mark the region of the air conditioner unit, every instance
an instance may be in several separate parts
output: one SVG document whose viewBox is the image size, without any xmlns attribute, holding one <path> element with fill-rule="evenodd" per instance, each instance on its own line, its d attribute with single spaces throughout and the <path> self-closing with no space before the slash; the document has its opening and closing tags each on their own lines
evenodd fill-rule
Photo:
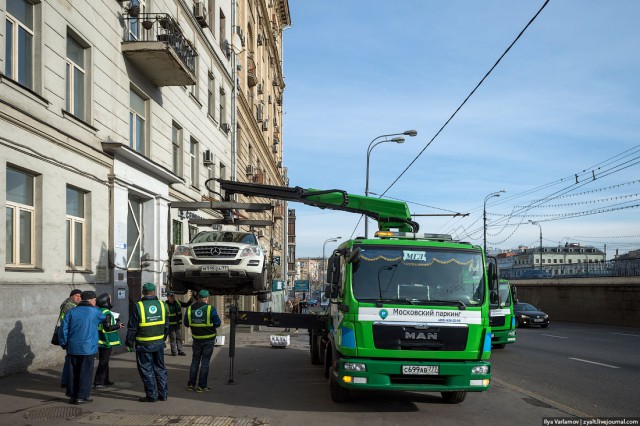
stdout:
<svg viewBox="0 0 640 426">
<path fill-rule="evenodd" d="M 263 131 L 267 131 L 268 129 L 268 123 L 269 119 L 265 119 L 262 124 L 262 129 Z"/>
<path fill-rule="evenodd" d="M 230 124 L 226 123 L 222 123 L 221 126 L 221 131 L 222 129 L 225 133 L 229 133 L 231 128 Z"/>
<path fill-rule="evenodd" d="M 201 27 L 208 27 L 206 10 L 204 2 L 196 2 L 194 6 L 194 15 Z"/>
<path fill-rule="evenodd" d="M 214 157 L 211 151 L 209 150 L 205 150 L 203 154 L 203 163 L 206 164 L 213 164 L 214 162 Z"/>
<path fill-rule="evenodd" d="M 227 58 L 230 58 L 231 54 L 231 45 L 228 40 L 225 39 L 223 42 L 222 46 L 223 50 L 224 53 Z"/>
<path fill-rule="evenodd" d="M 264 42 L 264 36 L 262 34 L 258 34 L 257 37 L 257 44 L 258 46 L 262 46 Z"/>
<path fill-rule="evenodd" d="M 246 168 L 246 175 L 249 176 L 253 176 L 255 172 L 254 166 L 252 165 L 247 165 Z"/>
<path fill-rule="evenodd" d="M 263 94 L 263 85 L 262 83 L 258 83 L 256 86 L 257 93 L 259 94 Z"/>
</svg>

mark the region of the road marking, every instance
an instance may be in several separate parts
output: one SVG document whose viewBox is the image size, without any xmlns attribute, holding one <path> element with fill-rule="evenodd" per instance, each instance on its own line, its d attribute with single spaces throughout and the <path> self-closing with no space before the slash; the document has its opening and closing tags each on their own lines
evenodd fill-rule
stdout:
<svg viewBox="0 0 640 426">
<path fill-rule="evenodd" d="M 541 334 L 544 336 L 558 338 L 562 339 L 566 339 L 569 337 L 561 336 L 546 334 Z"/>
<path fill-rule="evenodd" d="M 612 333 L 610 334 L 625 336 L 640 337 L 640 335 L 633 334 L 617 333 Z"/>
<path fill-rule="evenodd" d="M 569 359 L 570 359 L 582 362 L 598 365 L 616 369 L 621 367 L 606 364 L 592 361 L 576 358 L 569 357 Z"/>
</svg>

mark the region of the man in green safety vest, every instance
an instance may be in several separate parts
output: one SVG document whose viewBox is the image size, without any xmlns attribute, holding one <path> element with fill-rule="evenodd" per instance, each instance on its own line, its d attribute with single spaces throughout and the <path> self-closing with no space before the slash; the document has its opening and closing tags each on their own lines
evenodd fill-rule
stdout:
<svg viewBox="0 0 640 426">
<path fill-rule="evenodd" d="M 172 356 L 180 355 L 181 356 L 187 356 L 183 349 L 183 341 L 181 332 L 182 318 L 182 308 L 190 306 L 192 302 L 192 299 L 186 302 L 182 302 L 176 299 L 174 291 L 167 291 L 167 312 L 169 319 L 169 337 Z"/>
<path fill-rule="evenodd" d="M 120 328 L 124 328 L 124 324 L 116 321 L 115 315 L 110 311 L 113 307 L 111 303 L 111 296 L 107 293 L 103 293 L 96 298 L 96 305 L 107 318 L 108 326 L 101 322 L 98 327 L 98 364 L 94 378 L 94 388 L 99 389 L 116 384 L 109 378 L 109 362 L 113 347 L 121 345 L 120 337 L 118 331 Z"/>
<path fill-rule="evenodd" d="M 186 327 L 190 327 L 193 340 L 192 348 L 193 352 L 188 384 L 187 390 L 192 391 L 194 390 L 199 393 L 206 392 L 211 390 L 207 383 L 209 370 L 209 366 L 214 347 L 216 335 L 216 329 L 221 325 L 221 321 L 214 306 L 208 304 L 209 292 L 206 290 L 200 290 L 197 296 L 198 300 L 193 302 L 188 308 L 184 317 L 184 323 Z"/>
<path fill-rule="evenodd" d="M 143 297 L 136 304 L 130 315 L 126 340 L 125 344 L 129 351 L 132 351 L 135 345 L 137 367 L 145 389 L 145 396 L 140 398 L 140 402 L 149 402 L 164 401 L 168 399 L 167 370 L 164 363 L 164 356 L 165 342 L 169 326 L 166 304 L 156 298 L 156 286 L 152 283 L 145 283 L 142 288 Z"/>
</svg>

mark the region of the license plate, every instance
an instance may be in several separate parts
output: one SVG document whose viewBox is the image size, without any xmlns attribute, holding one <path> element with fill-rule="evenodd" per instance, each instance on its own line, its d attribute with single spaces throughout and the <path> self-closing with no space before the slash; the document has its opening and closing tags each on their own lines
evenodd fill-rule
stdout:
<svg viewBox="0 0 640 426">
<path fill-rule="evenodd" d="M 402 374 L 407 375 L 439 375 L 439 366 L 402 366 Z"/>
<path fill-rule="evenodd" d="M 202 272 L 228 272 L 228 266 L 212 265 L 210 266 L 202 266 L 201 269 Z"/>
<path fill-rule="evenodd" d="M 533 322 L 543 322 L 543 319 L 534 319 Z"/>
</svg>

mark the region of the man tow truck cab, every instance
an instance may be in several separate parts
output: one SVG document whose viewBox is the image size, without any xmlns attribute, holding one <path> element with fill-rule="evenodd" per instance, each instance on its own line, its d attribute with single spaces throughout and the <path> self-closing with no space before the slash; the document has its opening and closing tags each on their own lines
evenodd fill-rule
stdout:
<svg viewBox="0 0 640 426">
<path fill-rule="evenodd" d="M 517 338 L 516 325 L 516 318 L 514 314 L 514 306 L 517 301 L 517 297 L 516 288 L 511 286 L 508 280 L 500 279 L 498 289 L 499 296 L 498 303 L 492 303 L 490 307 L 490 320 L 492 335 L 492 345 L 494 349 L 501 349 L 505 348 L 507 344 L 515 343 Z"/>
<path fill-rule="evenodd" d="M 376 233 L 377 239 L 355 239 L 343 243 L 328 260 L 328 282 L 326 295 L 330 300 L 328 333 L 321 336 L 312 336 L 312 362 L 325 365 L 325 373 L 329 379 L 332 399 L 337 402 L 346 401 L 350 390 L 386 390 L 439 392 L 447 403 L 458 403 L 464 400 L 467 392 L 486 391 L 490 385 L 490 365 L 491 335 L 488 316 L 490 295 L 497 293 L 488 291 L 491 280 L 497 285 L 497 270 L 494 262 L 485 270 L 482 248 L 467 243 L 454 241 L 448 235 L 382 231 Z"/>
</svg>

